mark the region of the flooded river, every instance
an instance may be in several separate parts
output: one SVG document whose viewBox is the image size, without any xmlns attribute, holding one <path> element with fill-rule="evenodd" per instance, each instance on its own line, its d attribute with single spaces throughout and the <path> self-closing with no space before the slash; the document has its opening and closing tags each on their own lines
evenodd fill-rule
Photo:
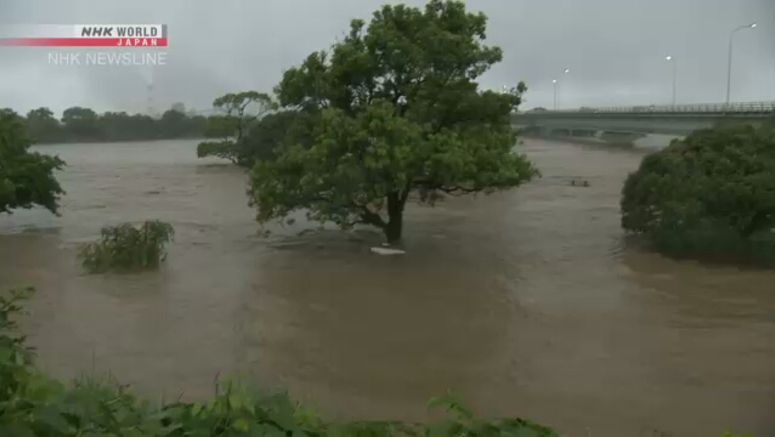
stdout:
<svg viewBox="0 0 775 437">
<path fill-rule="evenodd" d="M 61 218 L 36 210 L 0 216 L 0 287 L 29 283 L 39 290 L 29 307 L 32 316 L 23 324 L 43 368 L 60 378 L 106 370 L 150 398 L 196 398 L 212 394 L 215 376 L 236 375 L 263 387 L 282 388 L 332 418 L 426 418 L 425 401 L 451 388 L 478 412 L 496 416 L 524 416 L 555 427 L 570 436 L 712 436 L 730 428 L 760 436 L 775 436 L 775 272 L 739 269 L 666 259 L 627 245 L 619 225 L 618 201 L 623 178 L 639 164 L 640 152 L 530 140 L 524 146 L 544 177 L 519 189 L 488 196 L 450 199 L 432 208 L 410 204 L 405 223 L 407 256 L 382 258 L 368 252 L 381 236 L 367 229 L 349 233 L 313 229 L 303 221 L 267 227 L 269 237 L 261 236 L 245 197 L 246 175 L 234 166 L 196 159 L 194 141 L 47 146 L 39 149 L 59 155 L 70 164 L 59 177 L 66 191 Z M 177 231 L 168 261 L 160 271 L 128 275 L 84 275 L 74 259 L 78 243 L 94 238 L 102 225 L 156 218 L 171 222 Z M 590 188 L 569 185 L 574 177 L 590 181 Z"/>
</svg>

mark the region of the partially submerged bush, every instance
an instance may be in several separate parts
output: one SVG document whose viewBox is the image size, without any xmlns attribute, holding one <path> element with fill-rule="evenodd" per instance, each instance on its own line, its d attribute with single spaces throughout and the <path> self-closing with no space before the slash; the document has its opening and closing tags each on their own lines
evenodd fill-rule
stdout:
<svg viewBox="0 0 775 437">
<path fill-rule="evenodd" d="M 84 268 L 90 272 L 97 273 L 112 270 L 125 271 L 152 268 L 157 268 L 166 257 L 165 245 L 173 239 L 174 233 L 172 225 L 157 220 L 155 221 L 147 221 L 138 227 L 126 223 L 116 226 L 110 226 L 102 228 L 100 239 L 96 242 L 86 244 L 80 248 L 78 256 Z"/>
<path fill-rule="evenodd" d="M 623 190 L 622 207 L 622 225 L 626 230 L 644 235 L 660 250 L 670 255 L 709 257 L 713 259 L 729 259 L 772 264 L 775 260 L 775 130 L 766 126 L 759 128 L 742 125 L 696 131 L 683 140 L 675 140 L 665 149 L 644 158 L 638 171 L 629 176 Z"/>
<path fill-rule="evenodd" d="M 320 419 L 317 415 L 290 400 L 287 395 L 255 396 L 238 386 L 229 384 L 208 401 L 191 403 L 181 402 L 157 406 L 139 400 L 126 389 L 113 381 L 91 378 L 81 379 L 69 386 L 49 378 L 34 367 L 32 354 L 26 346 L 13 321 L 13 316 L 22 309 L 20 303 L 29 293 L 25 292 L 11 292 L 9 297 L 0 296 L 0 436 L 157 436 L 172 437 L 195 436 L 336 436 L 340 437 L 357 436 L 371 437 L 392 436 L 506 436 L 554 437 L 559 435 L 548 428 L 520 419 L 489 421 L 477 419 L 454 399 L 447 396 L 432 400 L 431 405 L 445 408 L 454 414 L 452 419 L 430 425 L 387 422 L 330 423 Z"/>
</svg>

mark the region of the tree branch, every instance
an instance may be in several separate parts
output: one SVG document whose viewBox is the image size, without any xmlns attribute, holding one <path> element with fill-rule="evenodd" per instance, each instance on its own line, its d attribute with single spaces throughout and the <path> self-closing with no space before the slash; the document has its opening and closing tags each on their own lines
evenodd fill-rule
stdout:
<svg viewBox="0 0 775 437">
<path fill-rule="evenodd" d="M 452 186 L 450 187 L 437 187 L 436 189 L 451 195 L 459 195 L 475 193 L 481 191 L 481 190 L 473 188 L 467 188 L 459 186 Z"/>
<path fill-rule="evenodd" d="M 373 225 L 382 229 L 384 229 L 387 225 L 379 214 L 373 212 L 367 208 L 363 206 L 361 214 L 361 223 Z"/>
</svg>

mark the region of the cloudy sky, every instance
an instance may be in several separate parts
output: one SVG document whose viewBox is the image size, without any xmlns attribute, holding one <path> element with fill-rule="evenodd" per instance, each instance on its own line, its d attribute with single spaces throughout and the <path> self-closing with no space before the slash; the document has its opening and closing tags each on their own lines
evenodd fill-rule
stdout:
<svg viewBox="0 0 775 437">
<path fill-rule="evenodd" d="M 524 80 L 529 86 L 525 107 L 552 106 L 552 78 L 560 79 L 559 95 L 561 107 L 670 103 L 672 68 L 663 58 L 670 53 L 678 61 L 678 103 L 719 102 L 725 99 L 728 38 L 732 27 L 757 21 L 758 28 L 737 33 L 734 42 L 732 101 L 775 100 L 775 0 L 470 0 L 469 9 L 484 11 L 489 17 L 488 41 L 504 49 L 504 60 L 480 80 L 483 87 L 498 87 Z M 387 0 L 232 0 L 210 1 L 171 0 L 93 1 L 81 0 L 0 0 L 0 24 L 65 24 L 132 23 L 167 24 L 170 41 L 166 65 L 153 67 L 59 66 L 48 64 L 48 48 L 0 47 L 0 106 L 23 111 L 46 105 L 56 112 L 73 105 L 89 106 L 98 110 L 146 111 L 149 81 L 154 83 L 153 105 L 161 110 L 180 100 L 190 108 L 207 109 L 214 97 L 227 92 L 250 89 L 270 91 L 284 69 L 296 64 L 311 51 L 326 47 L 345 31 L 351 18 L 366 17 Z M 572 70 L 568 75 L 560 74 L 565 66 Z M 417 6 L 425 2 L 406 0 Z"/>
</svg>

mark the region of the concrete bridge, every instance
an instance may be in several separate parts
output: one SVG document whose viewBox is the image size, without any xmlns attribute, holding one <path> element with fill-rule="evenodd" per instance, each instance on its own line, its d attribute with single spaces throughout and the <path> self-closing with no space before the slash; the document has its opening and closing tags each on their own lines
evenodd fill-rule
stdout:
<svg viewBox="0 0 775 437">
<path fill-rule="evenodd" d="M 653 134 L 660 134 L 677 137 L 684 136 L 697 129 L 712 127 L 718 123 L 739 122 L 758 124 L 775 115 L 775 101 L 725 104 L 714 104 L 651 106 L 584 108 L 569 110 L 534 110 L 518 113 L 513 116 L 513 125 L 522 130 L 525 136 L 534 136 L 568 138 L 593 142 L 605 142 L 630 144 L 640 138 Z"/>
</svg>

